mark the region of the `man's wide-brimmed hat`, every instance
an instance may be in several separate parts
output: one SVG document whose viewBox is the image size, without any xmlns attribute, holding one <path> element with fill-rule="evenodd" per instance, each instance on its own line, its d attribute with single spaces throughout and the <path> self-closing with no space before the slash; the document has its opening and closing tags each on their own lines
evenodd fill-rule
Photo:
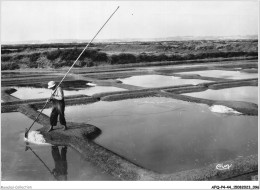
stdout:
<svg viewBox="0 0 260 190">
<path fill-rule="evenodd" d="M 48 89 L 49 89 L 55 86 L 56 85 L 55 81 L 51 81 L 49 82 L 48 83 Z"/>
</svg>

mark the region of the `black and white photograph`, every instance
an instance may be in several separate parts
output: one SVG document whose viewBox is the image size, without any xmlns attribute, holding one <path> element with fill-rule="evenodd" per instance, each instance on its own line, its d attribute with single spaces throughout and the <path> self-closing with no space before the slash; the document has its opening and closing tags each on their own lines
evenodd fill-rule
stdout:
<svg viewBox="0 0 260 190">
<path fill-rule="evenodd" d="M 54 0 L 1 0 L 1 170 L 1 189 L 259 189 L 258 174 L 258 58 L 259 0 L 171 0 L 165 1 L 153 0 L 134 1 Z"/>
</svg>

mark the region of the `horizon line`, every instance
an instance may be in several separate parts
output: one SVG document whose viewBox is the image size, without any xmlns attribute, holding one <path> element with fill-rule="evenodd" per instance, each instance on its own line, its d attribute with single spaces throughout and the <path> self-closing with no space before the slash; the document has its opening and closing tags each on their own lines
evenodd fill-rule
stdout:
<svg viewBox="0 0 260 190">
<path fill-rule="evenodd" d="M 234 39 L 258 39 L 258 34 L 251 34 L 247 35 L 238 35 L 222 36 L 214 35 L 216 36 L 211 35 L 207 36 L 192 36 L 188 35 L 184 36 L 162 37 L 148 38 L 120 38 L 100 39 L 96 39 L 94 43 L 100 43 L 104 42 L 104 43 L 108 42 L 112 43 L 113 42 L 132 42 L 153 41 L 173 41 L 200 40 L 211 40 L 221 40 L 221 38 L 223 38 L 222 40 Z M 37 40 L 17 41 L 9 41 L 11 42 L 3 41 L 1 39 L 1 45 L 11 45 L 20 44 L 18 45 L 25 44 L 38 44 L 59 43 L 84 43 L 90 41 L 90 39 L 49 39 L 47 40 Z"/>
</svg>

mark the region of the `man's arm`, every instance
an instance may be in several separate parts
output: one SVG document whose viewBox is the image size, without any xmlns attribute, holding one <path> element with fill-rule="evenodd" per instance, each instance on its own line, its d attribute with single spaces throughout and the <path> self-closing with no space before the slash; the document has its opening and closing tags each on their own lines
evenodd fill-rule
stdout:
<svg viewBox="0 0 260 190">
<path fill-rule="evenodd" d="M 60 100 L 62 100 L 64 97 L 63 91 L 60 86 L 59 88 L 58 86 L 58 88 L 53 96 L 53 99 Z"/>
</svg>

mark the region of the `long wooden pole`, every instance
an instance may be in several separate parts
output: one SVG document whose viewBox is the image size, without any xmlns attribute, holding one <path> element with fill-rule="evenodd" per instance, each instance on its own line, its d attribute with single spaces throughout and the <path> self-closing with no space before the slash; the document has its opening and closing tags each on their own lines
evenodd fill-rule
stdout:
<svg viewBox="0 0 260 190">
<path fill-rule="evenodd" d="M 82 51 L 75 61 L 74 62 L 67 72 L 56 87 L 52 94 L 51 95 L 51 96 L 46 102 L 42 109 L 34 121 L 31 125 L 28 130 L 26 128 L 25 135 L 26 139 L 28 137 L 28 133 L 29 131 L 43 111 L 57 89 L 61 84 L 68 74 L 73 67 L 79 59 L 84 52 L 96 37 L 104 27 L 107 23 L 112 17 L 119 8 L 119 5 L 117 8 L 110 16 L 107 20 L 102 26 L 91 40 Z"/>
</svg>

